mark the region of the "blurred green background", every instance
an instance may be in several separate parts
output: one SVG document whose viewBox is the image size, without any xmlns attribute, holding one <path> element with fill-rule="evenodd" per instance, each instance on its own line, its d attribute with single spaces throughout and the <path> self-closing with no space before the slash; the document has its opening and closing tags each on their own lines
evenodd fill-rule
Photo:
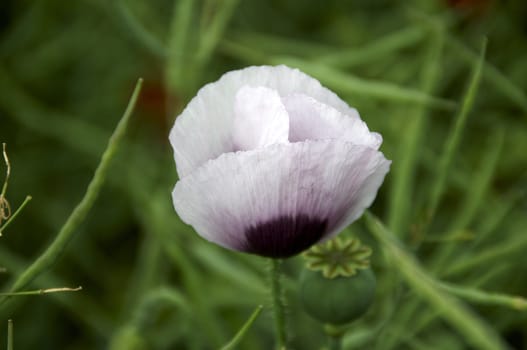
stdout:
<svg viewBox="0 0 527 350">
<path fill-rule="evenodd" d="M 361 112 L 362 118 L 385 138 L 382 150 L 394 164 L 372 209 L 432 278 L 450 283 L 447 292 L 488 328 L 489 338 L 500 337 L 504 348 L 527 349 L 527 307 L 523 299 L 506 299 L 513 295 L 527 296 L 527 200 L 527 5 L 526 1 L 458 0 L 429 1 L 273 0 L 111 0 L 1 0 L 0 5 L 0 141 L 7 143 L 12 169 L 7 198 L 15 209 L 29 193 L 34 199 L 0 238 L 0 265 L 8 270 L 0 275 L 0 284 L 5 290 L 48 245 L 85 192 L 110 135 L 123 112 L 138 77 L 144 77 L 144 85 L 124 143 L 115 158 L 96 204 L 52 269 L 39 276 L 28 289 L 83 285 L 82 292 L 13 298 L 0 305 L 0 342 L 5 342 L 7 318 L 15 320 L 15 349 L 214 349 L 230 340 L 258 304 L 269 305 L 263 259 L 229 252 L 204 241 L 178 219 L 172 207 L 170 193 L 177 178 L 167 135 L 176 115 L 203 84 L 217 79 L 226 71 L 256 64 L 288 64 L 311 74 Z M 359 221 L 346 234 L 358 235 L 374 248 L 374 266 L 379 283 L 375 304 L 363 320 L 353 324 L 344 341 L 344 349 L 472 349 L 464 328 L 456 327 L 437 305 L 399 275 L 400 267 Z M 296 302 L 296 280 L 302 261 L 297 257 L 286 262 L 291 342 L 293 349 L 322 349 L 326 343 L 320 325 L 305 315 Z M 270 349 L 274 346 L 270 311 L 263 311 L 240 345 L 241 349 Z M 484 37 L 488 39 L 482 78 L 472 105 L 463 97 L 479 57 Z M 463 119 L 462 105 L 471 107 Z"/>
</svg>

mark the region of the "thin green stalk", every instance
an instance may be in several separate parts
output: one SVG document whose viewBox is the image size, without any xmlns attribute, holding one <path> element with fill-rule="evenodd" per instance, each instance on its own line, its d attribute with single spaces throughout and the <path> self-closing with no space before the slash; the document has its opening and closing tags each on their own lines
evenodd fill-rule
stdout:
<svg viewBox="0 0 527 350">
<path fill-rule="evenodd" d="M 268 64 L 272 61 L 269 54 L 253 48 L 240 41 L 241 40 L 227 39 L 223 38 L 220 44 L 219 48 L 221 52 L 228 56 L 233 57 L 237 59 L 246 63 L 253 64 Z"/>
<path fill-rule="evenodd" d="M 421 105 L 416 107 L 409 123 L 405 131 L 405 136 L 401 142 L 401 147 L 397 154 L 398 159 L 394 162 L 392 173 L 393 182 L 390 188 L 391 192 L 390 198 L 388 224 L 390 228 L 396 235 L 401 236 L 405 230 L 411 209 L 409 206 L 413 193 L 414 175 L 420 153 L 422 137 L 425 133 L 429 111 L 425 106 Z M 430 41 L 425 54 L 425 63 L 421 75 L 421 90 L 425 93 L 430 94 L 435 92 L 440 70 L 441 59 L 444 43 L 443 33 L 438 29 L 433 27 L 429 29 L 431 33 Z"/>
<path fill-rule="evenodd" d="M 506 241 L 502 243 L 493 245 L 485 249 L 481 252 L 472 256 L 468 256 L 456 263 L 451 265 L 441 275 L 448 276 L 464 273 L 478 267 L 485 266 L 489 263 L 502 259 L 510 259 L 511 255 L 527 248 L 527 237 L 524 236 L 517 240 Z"/>
<path fill-rule="evenodd" d="M 212 21 L 200 38 L 200 45 L 197 50 L 196 57 L 198 71 L 205 65 L 221 38 L 229 21 L 233 14 L 238 4 L 239 0 L 228 0 L 217 3 L 222 5 L 220 7 L 217 11 Z"/>
<path fill-rule="evenodd" d="M 405 333 L 403 338 L 410 339 L 414 339 L 416 334 L 417 334 L 433 322 L 437 320 L 438 312 L 436 311 L 430 312 L 421 308 L 421 313 L 414 316 L 411 321 L 411 331 Z M 476 288 L 481 285 L 483 285 L 493 278 L 495 276 L 500 274 L 509 268 L 505 263 L 504 265 L 495 267 L 478 278 L 475 282 L 471 282 L 472 288 Z M 419 305 L 418 303 L 413 305 Z"/>
<path fill-rule="evenodd" d="M 484 64 L 483 76 L 492 84 L 489 85 L 495 87 L 497 92 L 502 94 L 507 97 L 525 112 L 527 117 L 527 96 L 524 91 L 513 83 L 499 70 L 494 66 L 488 62 Z M 459 57 L 471 65 L 476 65 L 480 58 L 478 54 L 465 46 L 462 42 L 452 36 L 449 35 L 447 43 Z"/>
<path fill-rule="evenodd" d="M 194 48 L 190 44 L 195 38 L 191 30 L 193 23 L 195 5 L 197 2 L 193 0 L 183 0 L 175 2 L 173 12 L 169 33 L 169 37 L 167 47 L 167 58 L 165 66 L 165 82 L 169 92 L 179 95 L 189 93 L 187 85 L 191 83 L 191 79 L 185 79 L 192 75 L 188 70 L 189 59 L 194 53 Z"/>
<path fill-rule="evenodd" d="M 277 350 L 285 350 L 287 346 L 287 340 L 285 324 L 285 314 L 284 295 L 281 282 L 282 267 L 283 261 L 279 259 L 269 259 L 270 263 L 270 273 L 271 293 L 273 308 L 275 327 L 275 331 Z"/>
<path fill-rule="evenodd" d="M 475 288 L 465 287 L 443 282 L 439 284 L 444 290 L 463 299 L 473 303 L 488 305 L 493 305 L 502 306 L 521 311 L 527 310 L 527 300 L 520 296 L 514 296 L 498 293 L 487 292 Z"/>
<path fill-rule="evenodd" d="M 433 96 L 418 90 L 401 86 L 390 82 L 379 81 L 357 77 L 337 69 L 320 64 L 309 62 L 301 59 L 289 57 L 276 57 L 272 59 L 272 64 L 286 64 L 292 67 L 295 67 L 313 76 L 329 87 L 342 92 L 358 94 L 364 96 L 368 96 L 400 103 L 412 103 L 420 105 L 426 105 L 444 110 L 450 110 L 454 109 L 456 104 L 449 100 Z"/>
<path fill-rule="evenodd" d="M 267 285 L 264 278 L 246 265 L 233 259 L 226 259 L 224 254 L 214 246 L 206 244 L 192 246 L 192 254 L 212 272 L 234 285 L 241 291 L 243 290 L 247 293 L 251 293 L 252 295 L 265 296 L 267 292 Z"/>
<path fill-rule="evenodd" d="M 184 312 L 187 317 L 191 317 L 193 313 L 185 296 L 175 289 L 166 287 L 160 287 L 146 293 L 146 294 L 137 307 L 131 322 L 138 330 L 142 330 L 154 317 L 152 315 L 156 313 L 159 308 L 166 305 L 176 308 Z"/>
<path fill-rule="evenodd" d="M 221 348 L 221 350 L 231 350 L 236 348 L 236 347 L 240 342 L 251 327 L 260 314 L 264 306 L 260 305 L 253 311 L 253 312 L 249 318 L 242 327 L 231 340 L 226 345 Z"/>
<path fill-rule="evenodd" d="M 329 52 L 337 50 L 335 47 L 320 43 L 311 41 L 306 41 L 299 38 L 288 37 L 259 32 L 252 32 L 249 30 L 243 30 L 245 31 L 230 32 L 228 36 L 239 42 L 248 45 L 257 42 L 260 49 L 265 52 L 270 53 L 290 54 L 302 57 L 319 57 L 325 55 Z"/>
<path fill-rule="evenodd" d="M 2 152 L 5 164 L 6 164 L 6 174 L 0 195 L 0 197 L 4 197 L 5 198 L 6 193 L 10 175 L 10 164 L 9 159 L 7 155 L 6 149 L 6 145 L 4 142 L 2 145 Z"/>
<path fill-rule="evenodd" d="M 352 332 L 349 332 L 344 336 L 342 341 L 343 343 L 342 345 L 344 349 L 366 349 L 368 346 L 368 344 L 372 344 L 374 339 L 378 336 L 385 323 L 383 321 L 381 324 L 373 328 L 367 326 L 363 328 L 356 329 L 354 328 Z"/>
<path fill-rule="evenodd" d="M 494 232 L 495 232 L 504 221 L 507 216 L 512 210 L 516 208 L 517 202 L 526 196 L 527 192 L 527 188 L 523 188 L 524 185 L 520 182 L 519 186 L 512 186 L 508 193 L 502 196 L 496 196 L 495 201 L 497 202 L 492 205 L 488 205 L 486 208 L 485 214 L 482 220 L 478 222 L 476 229 L 478 235 L 473 243 L 472 248 L 482 243 Z"/>
<path fill-rule="evenodd" d="M 348 49 L 329 53 L 316 58 L 316 62 L 322 63 L 341 68 L 348 68 L 363 63 L 370 63 L 376 59 L 385 57 L 393 52 L 412 45 L 420 41 L 427 32 L 420 26 L 412 26 L 393 33 L 390 33 L 371 43 L 360 47 L 355 47 Z"/>
<path fill-rule="evenodd" d="M 329 348 L 329 350 L 341 350 L 343 345 L 343 337 L 346 331 L 346 328 L 345 328 L 330 324 L 326 324 L 324 327 L 324 332 L 326 335 L 327 340 Z"/>
<path fill-rule="evenodd" d="M 144 297 L 136 304 L 132 317 L 128 317 L 127 321 L 117 332 L 113 332 L 108 349 L 113 350 L 145 349 L 146 347 L 143 335 L 148 332 L 148 326 L 155 324 L 155 320 L 159 317 L 158 314 L 167 309 L 174 309 L 182 313 L 185 319 L 191 320 L 194 316 L 185 297 L 175 289 L 166 287 L 161 287 L 145 292 Z"/>
<path fill-rule="evenodd" d="M 132 37 L 137 39 L 136 41 L 142 45 L 143 45 L 146 50 L 161 58 L 166 59 L 167 51 L 163 42 L 145 28 L 131 11 L 126 3 L 122 0 L 118 0 L 110 2 L 114 7 L 118 17 L 126 28 L 127 29 L 126 33 L 130 33 Z"/>
<path fill-rule="evenodd" d="M 440 287 L 438 282 L 425 272 L 419 265 L 401 246 L 401 244 L 393 234 L 375 217 L 369 213 L 365 214 L 366 223 L 372 235 L 378 240 L 386 254 L 390 256 L 394 264 L 411 289 L 413 290 L 439 312 L 442 318 L 453 326 L 457 331 L 465 336 L 468 342 L 472 344 L 475 348 L 492 350 L 503 349 L 507 349 L 506 345 L 496 332 L 478 316 L 474 314 L 462 303 L 458 299 L 447 293 Z"/>
<path fill-rule="evenodd" d="M 413 338 L 407 338 L 406 341 L 407 345 L 413 350 L 427 350 L 432 348 L 433 347 L 429 344 L 427 344 L 417 339 Z"/>
<path fill-rule="evenodd" d="M 472 179 L 471 184 L 467 186 L 466 194 L 458 214 L 452 221 L 448 230 L 452 232 L 463 230 L 470 224 L 477 210 L 484 201 L 484 196 L 486 193 L 499 160 L 504 140 L 504 133 L 502 129 L 498 129 L 492 137 L 485 154 L 482 164 L 476 171 Z M 452 242 L 453 244 L 446 245 L 443 249 L 437 251 L 432 264 L 434 271 L 438 272 L 445 269 L 448 263 L 451 263 L 456 250 L 459 246 L 456 242 Z M 458 254 L 457 258 L 462 261 L 465 254 Z"/>
<path fill-rule="evenodd" d="M 13 350 L 14 348 L 13 342 L 14 344 L 13 337 L 13 323 L 11 319 L 9 319 L 8 322 L 7 342 L 7 350 Z"/>
<path fill-rule="evenodd" d="M 143 80 L 139 79 L 126 109 L 114 132 L 110 138 L 107 148 L 103 154 L 100 162 L 83 198 L 75 208 L 68 218 L 66 222 L 62 227 L 52 243 L 48 247 L 15 281 L 11 287 L 10 292 L 16 292 L 28 285 L 33 280 L 52 266 L 66 248 L 77 228 L 84 220 L 95 201 L 106 178 L 107 171 L 114 156 L 124 137 L 127 125 L 134 108 L 140 92 Z M 8 297 L 3 297 L 0 300 L 0 305 L 4 304 Z"/>
<path fill-rule="evenodd" d="M 87 327 L 86 329 L 103 338 L 109 337 L 114 329 L 114 321 L 111 316 L 106 313 L 107 311 L 96 301 L 92 299 L 85 293 L 79 293 L 73 298 L 66 298 L 54 293 L 48 295 L 48 300 L 53 302 L 64 309 L 65 312 L 69 313 L 76 319 L 83 323 Z M 8 271 L 13 275 L 19 275 L 27 264 L 24 260 L 12 252 L 1 246 L 0 247 L 0 265 L 6 266 Z M 56 276 L 50 271 L 41 276 L 36 283 L 36 287 L 41 287 L 67 285 L 69 281 L 66 281 Z M 23 298 L 13 298 L 13 302 L 9 303 L 9 307 L 5 308 L 4 312 L 0 313 L 0 319 L 11 313 L 10 310 L 16 309 L 17 304 L 22 303 Z"/>
<path fill-rule="evenodd" d="M 157 236 L 161 243 L 164 251 L 169 259 L 181 274 L 181 282 L 188 296 L 189 302 L 192 306 L 195 317 L 196 324 L 203 329 L 205 336 L 201 341 L 216 346 L 223 343 L 225 338 L 222 331 L 222 325 L 213 310 L 209 307 L 207 291 L 202 288 L 203 282 L 197 269 L 195 264 L 192 263 L 187 252 L 175 238 L 174 234 L 178 229 L 177 219 L 173 214 L 173 208 L 167 199 L 165 187 L 155 193 L 140 191 L 135 191 L 133 200 L 136 201 L 137 215 L 146 233 Z"/>
<path fill-rule="evenodd" d="M 31 200 L 33 198 L 30 196 L 26 196 L 26 197 L 22 204 L 17 209 L 0 228 L 0 236 L 2 236 L 2 234 L 9 225 L 19 214 Z"/>
<path fill-rule="evenodd" d="M 450 185 L 453 189 L 460 190 L 466 189 L 467 185 L 471 182 L 470 175 L 466 173 L 463 169 L 457 167 L 453 167 L 449 173 L 449 177 Z M 436 151 L 432 149 L 432 148 L 425 144 L 423 148 L 420 150 L 421 156 L 422 165 L 426 171 L 433 174 L 436 173 L 438 168 L 437 155 Z"/>
<path fill-rule="evenodd" d="M 471 182 L 467 188 L 466 194 L 458 214 L 449 227 L 449 231 L 464 229 L 471 223 L 477 211 L 485 201 L 485 195 L 488 191 L 494 174 L 499 162 L 505 138 L 505 133 L 503 128 L 497 128 L 491 135 L 487 146 L 483 151 L 484 157 L 481 161 L 481 164 L 471 178 Z"/>
<path fill-rule="evenodd" d="M 461 108 L 449 133 L 439 163 L 438 173 L 432 187 L 429 204 L 427 210 L 427 222 L 431 221 L 434 215 L 445 187 L 448 173 L 457 148 L 460 142 L 463 129 L 469 113 L 472 109 L 479 85 L 484 61 L 487 41 L 486 38 L 483 42 L 479 60 L 472 73 L 472 77 L 470 81 L 462 102 Z"/>
<path fill-rule="evenodd" d="M 40 295 L 53 293 L 66 292 L 74 292 L 82 290 L 82 287 L 78 286 L 80 287 L 72 288 L 65 287 L 59 288 L 52 288 L 42 289 L 27 291 L 16 292 L 0 293 L 0 296 L 25 296 Z"/>
<path fill-rule="evenodd" d="M 202 287 L 203 283 L 195 274 L 196 268 L 190 268 L 191 263 L 188 256 L 185 253 L 175 242 L 168 242 L 166 238 L 162 236 L 166 253 L 170 260 L 178 269 L 182 274 L 182 283 L 189 296 L 190 302 L 194 309 L 193 311 L 197 316 L 197 322 L 202 328 L 211 342 L 216 346 L 223 342 L 224 338 L 222 330 L 212 309 L 208 308 L 205 292 Z"/>
<path fill-rule="evenodd" d="M 130 306 L 137 305 L 147 292 L 161 283 L 162 278 L 160 275 L 164 261 L 164 255 L 161 241 L 156 236 L 146 234 L 143 237 L 139 250 L 134 269 L 133 276 L 125 289 L 127 293 L 123 293 L 123 298 L 126 302 L 125 303 Z"/>
<path fill-rule="evenodd" d="M 447 243 L 445 244 L 454 243 L 465 242 L 474 240 L 475 235 L 472 231 L 466 230 L 456 230 L 452 231 L 442 232 L 441 234 L 437 234 L 433 236 L 426 237 L 422 242 L 431 243 Z"/>
<path fill-rule="evenodd" d="M 425 106 L 417 106 L 413 115 L 413 119 L 409 124 L 406 131 L 406 135 L 401 142 L 401 147 L 397 155 L 398 160 L 394 164 L 390 200 L 388 223 L 389 228 L 396 236 L 401 237 L 407 236 L 408 221 L 412 211 L 410 198 L 414 195 L 413 185 L 415 173 L 419 160 L 421 145 L 427 128 L 429 111 Z M 420 83 L 422 91 L 430 94 L 434 92 L 437 88 L 444 42 L 444 36 L 441 30 L 435 24 L 430 25 L 430 41 L 426 49 L 423 68 L 420 74 Z M 386 348 L 391 348 L 396 340 L 395 336 L 397 336 L 403 332 L 405 322 L 395 323 L 396 331 L 383 340 Z M 413 304 L 414 308 L 410 307 L 401 313 L 397 313 L 397 318 L 404 320 L 408 319 L 417 308 L 417 304 Z"/>
<path fill-rule="evenodd" d="M 416 89 L 409 88 L 389 82 L 361 78 L 331 67 L 295 57 L 287 56 L 271 56 L 255 48 L 246 46 L 238 42 L 231 40 L 223 40 L 221 47 L 223 52 L 228 55 L 245 61 L 250 63 L 267 64 L 285 64 L 299 69 L 313 76 L 329 87 L 344 93 L 349 93 L 357 95 L 366 96 L 399 103 L 409 103 L 437 108 L 443 110 L 452 110 L 456 108 L 456 103 L 450 100 L 433 96 Z"/>
<path fill-rule="evenodd" d="M 5 197 L 9 180 L 10 172 L 10 165 L 6 150 L 6 145 L 4 142 L 2 145 L 2 151 L 4 159 L 6 166 L 6 174 L 5 178 L 0 195 L 0 238 L 2 235 L 2 231 L 3 227 L 1 222 L 7 219 L 8 221 L 11 216 L 11 209 L 9 201 Z"/>
</svg>

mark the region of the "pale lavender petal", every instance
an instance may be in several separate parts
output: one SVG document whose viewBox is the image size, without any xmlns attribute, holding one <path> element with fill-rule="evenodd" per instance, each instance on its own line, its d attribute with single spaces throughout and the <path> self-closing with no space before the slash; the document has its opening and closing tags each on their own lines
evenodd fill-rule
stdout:
<svg viewBox="0 0 527 350">
<path fill-rule="evenodd" d="M 276 144 L 263 148 L 244 152 L 228 153 L 208 162 L 178 182 L 173 192 L 174 205 L 182 220 L 193 226 L 198 233 L 206 239 L 228 248 L 270 257 L 286 257 L 296 254 L 322 239 L 334 234 L 345 224 L 357 218 L 372 202 L 391 163 L 379 152 L 372 148 L 336 140 L 321 140 L 282 144 Z"/>
<path fill-rule="evenodd" d="M 276 90 L 263 87 L 255 87 L 243 86 L 237 93 L 235 97 L 234 108 L 234 118 L 232 136 L 235 150 L 246 150 L 263 147 L 277 143 L 287 143 L 289 131 L 289 119 L 285 108 Z"/>
<path fill-rule="evenodd" d="M 281 98 L 289 115 L 290 124 L 289 137 L 289 142 L 296 142 L 311 139 L 339 139 L 348 141 L 356 144 L 368 146 L 372 148 L 378 149 L 382 142 L 382 138 L 379 133 L 370 132 L 366 124 L 360 118 L 356 111 L 351 115 L 346 115 L 333 107 L 322 103 L 309 96 L 302 94 L 293 94 Z"/>
<path fill-rule="evenodd" d="M 297 93 L 301 93 L 312 97 L 320 102 L 333 107 L 345 115 L 353 116 L 356 111 L 350 107 L 335 94 L 323 86 L 315 79 L 297 70 L 284 66 L 258 66 L 230 72 L 225 74 L 216 82 L 205 85 L 191 101 L 176 121 L 170 133 L 170 141 L 174 149 L 174 155 L 179 176 L 183 177 L 207 161 L 215 158 L 224 153 L 235 150 L 232 138 L 232 131 L 234 115 L 234 103 L 236 94 L 241 87 L 246 86 L 256 87 L 261 86 L 276 90 L 281 97 Z"/>
</svg>

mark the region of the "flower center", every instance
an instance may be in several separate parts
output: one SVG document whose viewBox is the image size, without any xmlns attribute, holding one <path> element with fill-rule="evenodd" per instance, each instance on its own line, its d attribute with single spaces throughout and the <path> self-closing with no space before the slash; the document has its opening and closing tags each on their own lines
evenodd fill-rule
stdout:
<svg viewBox="0 0 527 350">
<path fill-rule="evenodd" d="M 252 226 L 245 231 L 246 245 L 242 250 L 252 253 L 264 256 L 276 258 L 286 258 L 297 254 L 303 251 L 320 240 L 326 231 L 328 220 L 310 217 L 304 214 L 299 214 L 292 216 L 281 216 L 275 219 Z"/>
</svg>

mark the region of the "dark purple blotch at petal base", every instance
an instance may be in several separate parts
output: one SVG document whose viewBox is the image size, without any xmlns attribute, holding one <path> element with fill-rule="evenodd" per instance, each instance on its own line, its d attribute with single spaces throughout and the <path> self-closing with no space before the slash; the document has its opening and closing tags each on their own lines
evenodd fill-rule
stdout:
<svg viewBox="0 0 527 350">
<path fill-rule="evenodd" d="M 297 254 L 307 249 L 320 240 L 326 231 L 328 220 L 326 219 L 314 218 L 304 214 L 299 214 L 294 216 L 281 216 L 275 219 L 249 227 L 245 232 L 246 242 L 242 250 L 246 252 L 268 257 L 277 258 L 286 258 Z"/>
</svg>

